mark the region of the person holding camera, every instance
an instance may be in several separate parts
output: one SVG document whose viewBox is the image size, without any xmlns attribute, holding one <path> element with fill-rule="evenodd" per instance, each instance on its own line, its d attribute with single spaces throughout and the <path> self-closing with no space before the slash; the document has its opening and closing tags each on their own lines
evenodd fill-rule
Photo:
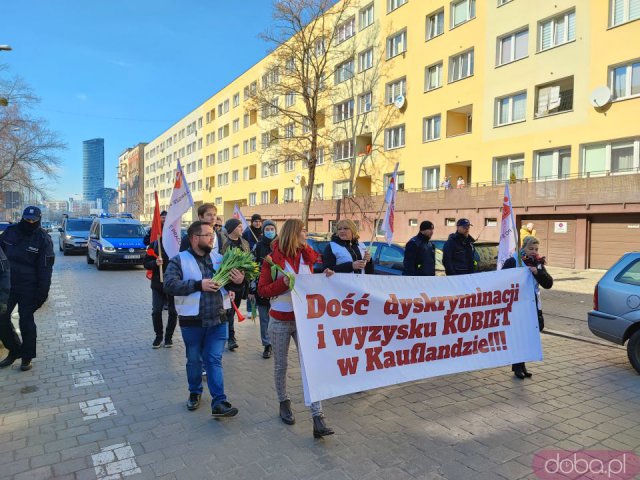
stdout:
<svg viewBox="0 0 640 480">
<path fill-rule="evenodd" d="M 539 328 L 541 333 L 544 328 L 544 320 L 542 312 L 540 292 L 540 286 L 546 289 L 550 289 L 553 284 L 553 279 L 547 271 L 545 267 L 545 257 L 539 256 L 539 240 L 533 236 L 526 236 L 522 241 L 522 247 L 519 253 L 521 258 L 522 264 L 518 266 L 517 254 L 505 261 L 502 269 L 515 268 L 519 266 L 529 269 L 535 280 L 535 294 L 538 318 Z M 528 372 L 524 362 L 512 364 L 512 370 L 518 379 L 531 378 L 532 374 Z"/>
</svg>

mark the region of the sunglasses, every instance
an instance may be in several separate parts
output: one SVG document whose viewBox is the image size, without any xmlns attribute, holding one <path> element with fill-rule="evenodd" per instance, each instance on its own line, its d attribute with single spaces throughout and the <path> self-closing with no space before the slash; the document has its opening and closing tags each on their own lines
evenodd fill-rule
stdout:
<svg viewBox="0 0 640 480">
<path fill-rule="evenodd" d="M 223 226 L 220 224 L 214 224 L 213 227 L 215 228 L 219 228 Z"/>
</svg>

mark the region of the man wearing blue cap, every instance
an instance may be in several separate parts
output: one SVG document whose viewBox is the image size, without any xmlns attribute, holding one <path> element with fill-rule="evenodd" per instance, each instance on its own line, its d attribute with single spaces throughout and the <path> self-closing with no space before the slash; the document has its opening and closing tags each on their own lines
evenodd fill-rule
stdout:
<svg viewBox="0 0 640 480">
<path fill-rule="evenodd" d="M 456 222 L 457 232 L 450 234 L 443 248 L 443 263 L 447 276 L 460 275 L 473 273 L 475 269 L 475 256 L 474 245 L 475 239 L 469 235 L 469 229 L 472 225 L 469 220 L 465 218 L 461 218 Z"/>
<path fill-rule="evenodd" d="M 40 226 L 41 212 L 38 207 L 30 206 L 24 210 L 21 221 L 17 224 L 9 226 L 0 238 L 0 245 L 9 260 L 11 272 L 11 288 L 6 311 L 0 315 L 0 339 L 9 352 L 8 356 L 0 362 L 0 368 L 5 368 L 13 364 L 18 358 L 22 359 L 20 370 L 25 371 L 32 369 L 31 360 L 36 357 L 36 339 L 37 335 L 34 314 L 47 300 L 55 257 L 51 238 Z M 17 334 L 11 321 L 11 313 L 18 304 L 20 330 L 22 335 L 22 342 Z"/>
</svg>

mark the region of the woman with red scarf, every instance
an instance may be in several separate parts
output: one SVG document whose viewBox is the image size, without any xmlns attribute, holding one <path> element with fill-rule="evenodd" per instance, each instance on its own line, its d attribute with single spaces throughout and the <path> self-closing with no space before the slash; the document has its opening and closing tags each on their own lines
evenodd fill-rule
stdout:
<svg viewBox="0 0 640 480">
<path fill-rule="evenodd" d="M 258 284 L 258 294 L 262 297 L 271 299 L 270 317 L 268 333 L 273 348 L 275 385 L 280 405 L 280 416 L 283 422 L 291 426 L 296 422 L 291 407 L 290 398 L 286 390 L 286 376 L 288 364 L 288 353 L 291 337 L 298 346 L 295 319 L 288 276 L 279 271 L 273 278 L 268 262 L 264 262 Z M 318 255 L 306 242 L 307 232 L 301 219 L 289 219 L 284 224 L 277 239 L 272 242 L 271 261 L 282 268 L 285 272 L 295 274 L 312 274 L 314 264 Z M 313 434 L 315 438 L 331 435 L 335 432 L 325 424 L 321 403 L 315 401 L 311 406 L 313 425 Z M 327 269 L 323 272 L 328 276 L 333 275 L 333 271 Z"/>
</svg>

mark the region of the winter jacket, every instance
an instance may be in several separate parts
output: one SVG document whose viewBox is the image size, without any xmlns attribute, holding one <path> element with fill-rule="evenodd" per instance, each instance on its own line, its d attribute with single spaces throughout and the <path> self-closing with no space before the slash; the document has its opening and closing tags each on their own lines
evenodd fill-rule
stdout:
<svg viewBox="0 0 640 480">
<path fill-rule="evenodd" d="M 337 273 L 361 273 L 363 270 L 353 270 L 353 262 L 357 260 L 362 260 L 363 257 L 358 240 L 342 241 L 336 233 L 331 237 L 331 241 L 326 247 L 322 255 L 323 265 L 323 269 L 329 268 Z M 335 248 L 342 249 L 346 249 L 346 253 L 351 259 L 346 261 L 340 261 L 346 259 L 341 256 L 338 260 L 334 250 Z M 372 261 L 368 261 L 363 272 L 366 274 L 374 274 L 374 266 Z M 331 243 L 335 244 L 333 247 Z"/>
<path fill-rule="evenodd" d="M 408 276 L 435 276 L 436 261 L 435 258 L 435 246 L 423 235 L 420 233 L 407 242 L 404 255 L 404 268 L 403 275 Z"/>
<path fill-rule="evenodd" d="M 253 250 L 253 255 L 256 262 L 259 266 L 261 271 L 264 263 L 264 258 L 272 252 L 271 245 L 275 239 L 269 239 L 263 236 L 263 238 L 258 242 Z M 251 286 L 250 291 L 251 294 L 255 295 L 257 305 L 266 306 L 270 306 L 269 299 L 261 296 L 257 293 L 257 281 L 254 281 Z M 271 268 L 268 264 L 263 268 Z"/>
<path fill-rule="evenodd" d="M 475 251 L 473 243 L 476 241 L 470 236 L 465 237 L 457 232 L 450 234 L 443 248 L 443 263 L 447 276 L 467 274 L 473 273 L 475 269 Z"/>
<path fill-rule="evenodd" d="M 10 263 L 3 251 L 0 247 L 0 305 L 6 305 L 10 294 L 11 284 L 11 278 Z"/>
<path fill-rule="evenodd" d="M 254 246 L 262 239 L 263 235 L 262 228 L 257 229 L 249 225 L 242 234 L 242 238 L 246 240 L 249 244 L 250 250 L 253 250 Z M 257 242 L 256 240 L 257 237 Z"/>
<path fill-rule="evenodd" d="M 151 289 L 161 292 L 163 292 L 163 285 L 160 279 L 160 267 L 156 264 L 156 260 L 158 257 L 158 242 L 154 241 L 149 245 L 148 249 L 150 249 L 156 254 L 154 255 L 146 254 L 143 261 L 145 269 L 152 271 L 151 284 Z M 170 260 L 163 247 L 162 252 L 163 266 L 162 264 L 163 275 L 166 271 Z"/>
</svg>

